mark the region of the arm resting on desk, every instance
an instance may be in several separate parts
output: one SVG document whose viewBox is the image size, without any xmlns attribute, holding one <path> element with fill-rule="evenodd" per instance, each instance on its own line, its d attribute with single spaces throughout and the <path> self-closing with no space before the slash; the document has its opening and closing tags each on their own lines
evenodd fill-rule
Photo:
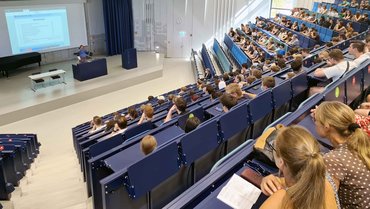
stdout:
<svg viewBox="0 0 370 209">
<path fill-rule="evenodd" d="M 324 69 L 323 68 L 319 68 L 315 70 L 313 75 L 316 77 L 321 77 L 319 78 L 323 77 L 327 77 L 326 76 L 324 72 Z"/>
</svg>

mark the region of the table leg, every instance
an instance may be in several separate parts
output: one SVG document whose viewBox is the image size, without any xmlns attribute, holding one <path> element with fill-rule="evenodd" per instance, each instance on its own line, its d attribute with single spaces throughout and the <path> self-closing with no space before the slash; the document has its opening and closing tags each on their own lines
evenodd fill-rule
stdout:
<svg viewBox="0 0 370 209">
<path fill-rule="evenodd" d="M 63 82 L 66 86 L 65 77 L 65 71 L 62 75 L 63 81 Z"/>
<path fill-rule="evenodd" d="M 31 89 L 35 92 L 36 92 L 35 85 L 32 79 L 30 79 L 31 85 Z"/>
</svg>

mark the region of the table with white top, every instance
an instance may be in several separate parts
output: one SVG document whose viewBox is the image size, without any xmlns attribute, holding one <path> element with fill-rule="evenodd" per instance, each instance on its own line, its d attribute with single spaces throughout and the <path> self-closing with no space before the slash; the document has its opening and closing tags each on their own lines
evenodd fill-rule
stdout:
<svg viewBox="0 0 370 209">
<path fill-rule="evenodd" d="M 61 76 L 62 80 L 62 83 L 66 84 L 65 79 L 65 72 L 67 72 L 61 69 L 57 69 L 59 70 L 48 72 L 41 73 L 39 74 L 27 76 L 30 78 L 31 84 L 31 89 L 34 91 L 36 91 L 35 86 L 35 80 L 41 79 L 50 78 L 53 76 L 57 76 L 57 75 Z"/>
</svg>

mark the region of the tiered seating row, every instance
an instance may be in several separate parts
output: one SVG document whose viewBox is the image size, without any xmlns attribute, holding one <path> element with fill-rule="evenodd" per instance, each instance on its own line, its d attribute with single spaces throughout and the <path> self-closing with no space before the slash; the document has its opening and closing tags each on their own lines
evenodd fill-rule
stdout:
<svg viewBox="0 0 370 209">
<path fill-rule="evenodd" d="M 26 175 L 26 171 L 30 168 L 35 159 L 39 153 L 40 144 L 37 139 L 37 135 L 33 134 L 0 134 L 0 152 L 1 156 L 0 161 L 0 200 L 9 200 L 11 197 L 11 193 L 15 190 L 14 186 L 19 186 L 20 180 Z"/>
<path fill-rule="evenodd" d="M 216 75 L 216 71 L 214 67 L 211 59 L 206 46 L 203 44 L 202 46 L 201 55 L 205 68 L 208 68 L 209 69 L 211 74 L 212 74 L 212 76 Z"/>
<path fill-rule="evenodd" d="M 218 62 L 219 62 L 222 69 L 223 73 L 226 72 L 231 72 L 233 68 L 232 64 L 222 48 L 222 47 L 217 40 L 218 39 L 214 39 L 214 42 L 212 48 L 217 57 Z"/>
<path fill-rule="evenodd" d="M 260 48 L 265 52 L 265 57 L 266 59 L 270 59 L 270 58 L 274 57 L 275 53 L 269 51 L 263 46 L 261 46 L 254 40 L 243 31 L 241 29 L 237 28 L 236 31 L 238 34 L 238 35 L 242 36 L 250 41 Z"/>
<path fill-rule="evenodd" d="M 257 26 L 251 23 L 249 23 L 249 25 L 251 28 L 255 28 L 259 31 L 260 31 L 265 34 L 269 37 L 272 37 L 273 38 L 275 42 L 282 44 L 285 46 L 285 51 L 287 51 L 292 48 L 287 44 L 274 35 L 267 31 L 257 27 Z"/>
<path fill-rule="evenodd" d="M 251 169 L 262 178 L 264 176 L 277 171 L 277 167 L 272 167 L 256 159 L 253 153 L 253 141 L 248 141 L 240 146 L 235 153 L 222 159 L 218 167 L 215 167 L 212 172 L 188 190 L 164 207 L 167 209 L 174 208 L 178 209 L 197 208 L 230 208 L 226 205 L 216 198 L 222 188 L 233 174 L 241 175 L 245 169 Z M 287 113 L 268 127 L 266 129 L 277 124 L 282 124 L 286 126 L 297 124 L 305 127 L 314 135 L 321 145 L 321 151 L 326 152 L 332 148 L 332 144 L 326 139 L 320 137 L 316 132 L 315 125 L 309 111 L 322 101 L 340 101 L 349 104 L 350 100 L 348 100 L 352 95 L 352 88 L 365 89 L 365 82 L 369 79 L 370 75 L 368 69 L 370 61 L 367 61 L 341 79 L 332 83 L 322 93 L 312 96 L 302 103 L 296 111 Z M 267 197 L 262 194 L 252 208 L 258 208 Z M 254 184 L 255 177 L 248 179 L 247 175 L 247 180 Z M 356 83 L 352 82 L 354 78 L 361 79 Z M 361 91 L 357 91 L 357 96 L 362 96 Z M 338 97 L 337 91 L 341 92 Z"/>
<path fill-rule="evenodd" d="M 225 44 L 229 52 L 236 61 L 237 65 L 238 65 L 239 69 L 243 67 L 241 66 L 245 63 L 249 66 L 253 65 L 252 64 L 252 61 L 250 60 L 246 54 L 232 39 L 229 35 L 225 34 L 224 41 Z"/>
<path fill-rule="evenodd" d="M 315 28 L 318 32 L 320 35 L 320 41 L 324 42 L 328 42 L 331 41 L 332 37 L 337 36 L 338 36 L 338 32 L 332 30 L 321 26 L 316 24 L 305 21 L 291 16 L 287 16 L 282 14 L 278 14 L 279 17 L 285 17 L 293 22 L 298 22 L 299 27 L 302 23 L 304 24 L 309 28 Z"/>
<path fill-rule="evenodd" d="M 351 11 L 352 14 L 354 14 L 358 12 L 360 12 L 361 15 L 366 13 L 369 14 L 369 19 L 370 17 L 370 11 L 368 10 L 355 8 L 339 6 L 338 4 L 333 4 L 325 2 L 320 2 L 322 3 L 316 2 L 314 2 L 313 8 L 312 10 L 316 12 L 318 11 L 318 5 L 320 4 L 324 5 L 329 9 L 331 7 L 335 9 L 339 12 L 340 12 L 345 8 Z"/>
<path fill-rule="evenodd" d="M 293 33 L 293 34 L 297 35 L 300 43 L 300 47 L 305 48 L 312 48 L 316 45 L 318 44 L 317 41 L 310 38 L 306 36 L 305 36 L 298 32 L 290 29 L 290 28 L 285 27 L 285 26 L 275 22 L 272 20 L 267 19 L 262 17 L 258 17 L 263 20 L 271 23 L 279 27 L 279 28 L 283 28 L 288 31 Z"/>
<path fill-rule="evenodd" d="M 348 23 L 352 23 L 352 24 L 354 31 L 359 32 L 359 33 L 367 30 L 368 29 L 368 25 L 367 23 L 363 23 L 350 20 L 348 20 L 331 16 L 323 14 L 317 13 L 317 11 L 312 12 L 308 10 L 307 9 L 306 13 L 311 14 L 315 14 L 317 19 L 318 19 L 323 16 L 324 17 L 327 19 L 330 18 L 334 20 L 335 21 L 341 21 L 346 25 Z"/>
</svg>

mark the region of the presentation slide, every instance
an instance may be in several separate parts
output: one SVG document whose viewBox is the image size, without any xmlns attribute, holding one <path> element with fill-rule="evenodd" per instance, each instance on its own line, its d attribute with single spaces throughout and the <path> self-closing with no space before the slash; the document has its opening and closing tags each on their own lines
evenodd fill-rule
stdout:
<svg viewBox="0 0 370 209">
<path fill-rule="evenodd" d="M 6 19 L 11 46 L 12 54 L 16 54 L 37 51 L 41 51 L 70 46 L 70 40 L 67 13 L 66 8 L 60 8 L 56 9 L 35 9 L 9 10 L 5 10 Z"/>
</svg>

